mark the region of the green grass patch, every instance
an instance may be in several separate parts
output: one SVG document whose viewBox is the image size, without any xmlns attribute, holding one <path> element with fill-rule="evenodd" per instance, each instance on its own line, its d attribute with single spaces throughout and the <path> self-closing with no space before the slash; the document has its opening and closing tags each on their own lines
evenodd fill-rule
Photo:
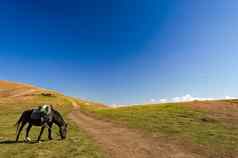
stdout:
<svg viewBox="0 0 238 158">
<path fill-rule="evenodd" d="M 204 146 L 212 152 L 212 154 L 223 153 L 236 153 L 238 144 L 238 128 L 236 125 L 228 124 L 224 121 L 214 119 L 207 111 L 203 110 L 197 110 L 177 104 L 161 104 L 159 105 L 139 106 L 125 107 L 121 108 L 101 109 L 97 109 L 91 110 L 97 117 L 101 118 L 105 118 L 125 123 L 128 127 L 132 128 L 136 128 L 143 129 L 145 132 L 150 133 L 162 135 L 167 137 L 174 138 L 181 140 L 188 140 L 195 144 L 199 144 Z"/>
<path fill-rule="evenodd" d="M 85 158 L 103 158 L 104 156 L 100 151 L 87 136 L 83 132 L 78 129 L 76 125 L 68 120 L 66 116 L 72 109 L 69 101 L 65 98 L 60 96 L 54 97 L 36 96 L 33 100 L 29 101 L 16 103 L 12 102 L 10 104 L 6 103 L 0 104 L 0 141 L 0 158 L 20 158 L 24 157 L 31 158 L 41 158 L 45 157 L 50 158 L 78 158 L 76 157 Z M 55 124 L 52 132 L 54 141 L 49 141 L 47 137 L 48 132 L 46 129 L 42 137 L 43 142 L 39 144 L 40 143 L 15 143 L 15 131 L 16 127 L 14 127 L 15 122 L 17 121 L 23 111 L 32 107 L 42 104 L 58 104 L 55 108 L 62 113 L 65 119 L 70 123 L 68 131 L 68 135 L 66 140 L 61 141 L 57 133 L 59 133 L 58 127 Z M 39 127 L 32 127 L 30 134 L 32 141 L 36 140 L 40 131 Z M 25 130 L 23 130 L 19 141 L 23 140 L 25 134 Z"/>
</svg>

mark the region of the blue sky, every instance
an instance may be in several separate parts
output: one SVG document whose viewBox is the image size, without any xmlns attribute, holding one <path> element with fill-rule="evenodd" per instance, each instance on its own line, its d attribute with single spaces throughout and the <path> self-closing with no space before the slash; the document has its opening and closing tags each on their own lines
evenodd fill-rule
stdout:
<svg viewBox="0 0 238 158">
<path fill-rule="evenodd" d="M 24 0 L 20 1 L 2 0 L 0 4 L 0 79 L 30 83 L 39 86 L 58 90 L 66 94 L 110 104 L 126 104 L 147 102 L 152 98 L 156 100 L 163 98 L 171 98 L 188 94 L 198 97 L 214 97 L 237 96 L 238 40 L 238 2 L 234 0 L 227 1 L 223 0 L 211 1 L 202 0 L 198 1 L 176 0 L 139 0 L 135 1 L 129 0 L 73 0 L 63 1 L 57 0 L 30 1 Z"/>
</svg>

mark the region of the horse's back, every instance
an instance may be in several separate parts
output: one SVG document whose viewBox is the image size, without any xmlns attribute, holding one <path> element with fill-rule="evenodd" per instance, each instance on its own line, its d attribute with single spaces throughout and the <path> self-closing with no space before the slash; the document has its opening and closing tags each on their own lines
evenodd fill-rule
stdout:
<svg viewBox="0 0 238 158">
<path fill-rule="evenodd" d="M 30 120 L 31 115 L 33 110 L 31 109 L 29 110 L 27 110 L 22 113 L 24 114 L 22 114 L 24 119 L 26 120 Z"/>
<path fill-rule="evenodd" d="M 31 115 L 31 119 L 34 120 L 40 120 L 41 118 L 41 113 L 39 109 L 33 109 Z"/>
<path fill-rule="evenodd" d="M 32 109 L 24 111 L 22 115 L 23 115 L 23 120 L 26 122 L 30 123 L 35 126 L 41 126 L 41 121 L 40 117 L 36 116 L 39 115 L 35 113 L 34 110 L 35 109 Z"/>
</svg>

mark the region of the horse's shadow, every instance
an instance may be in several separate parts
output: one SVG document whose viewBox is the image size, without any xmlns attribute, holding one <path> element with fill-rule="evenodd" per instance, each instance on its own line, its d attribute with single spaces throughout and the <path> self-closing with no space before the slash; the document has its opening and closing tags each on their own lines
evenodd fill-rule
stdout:
<svg viewBox="0 0 238 158">
<path fill-rule="evenodd" d="M 15 140 L 3 140 L 5 141 L 0 141 L 0 144 L 18 144 L 22 143 L 31 144 L 36 144 L 40 142 L 36 141 L 29 141 L 31 142 L 20 141 L 16 142 Z M 43 142 L 44 142 L 44 140 L 40 141 Z"/>
<path fill-rule="evenodd" d="M 0 144 L 11 144 L 24 143 L 24 141 L 18 141 L 18 142 L 11 140 L 2 140 L 4 141 L 0 141 Z"/>
</svg>

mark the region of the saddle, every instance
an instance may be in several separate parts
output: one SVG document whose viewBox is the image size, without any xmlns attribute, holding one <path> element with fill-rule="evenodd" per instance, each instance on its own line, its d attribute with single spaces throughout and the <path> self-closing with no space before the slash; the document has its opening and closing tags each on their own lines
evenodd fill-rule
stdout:
<svg viewBox="0 0 238 158">
<path fill-rule="evenodd" d="M 32 113 L 31 114 L 31 119 L 34 120 L 40 120 L 42 116 L 42 114 L 40 110 L 41 109 L 33 109 Z"/>
<path fill-rule="evenodd" d="M 41 106 L 35 109 L 34 108 L 31 115 L 31 119 L 34 120 L 41 120 L 42 123 L 46 123 L 48 121 L 52 120 L 52 119 L 49 115 L 51 111 L 51 108 L 48 106 L 44 105 L 42 108 Z M 48 110 L 45 110 L 46 109 Z"/>
</svg>

